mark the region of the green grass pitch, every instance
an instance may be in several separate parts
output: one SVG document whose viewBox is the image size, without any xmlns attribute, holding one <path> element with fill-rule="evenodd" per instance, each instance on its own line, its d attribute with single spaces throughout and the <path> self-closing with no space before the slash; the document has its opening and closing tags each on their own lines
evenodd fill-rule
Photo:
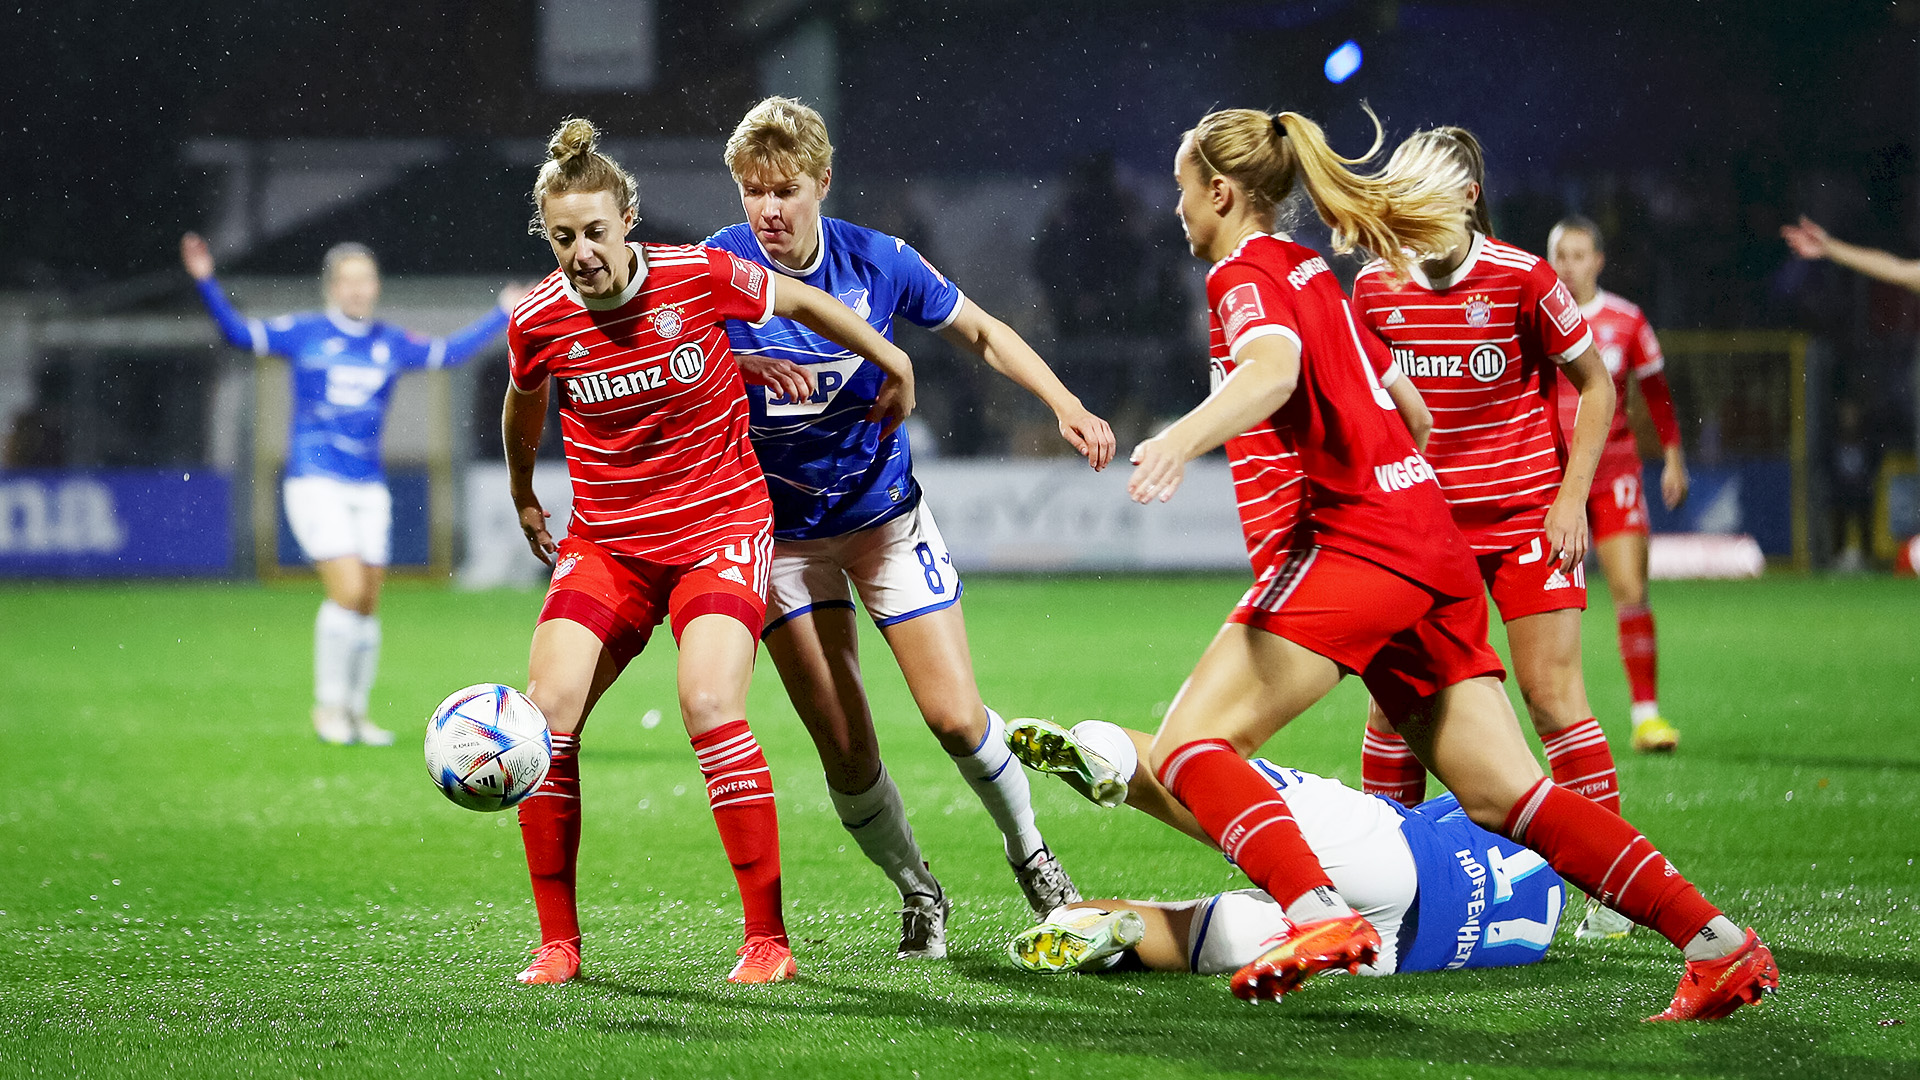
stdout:
<svg viewBox="0 0 1920 1080">
<path fill-rule="evenodd" d="M 1912 581 L 1787 579 L 1657 586 L 1667 709 L 1685 734 L 1677 757 L 1645 760 L 1625 751 L 1624 690 L 1604 595 L 1586 621 L 1588 683 L 1619 753 L 1627 813 L 1723 907 L 1770 939 L 1785 975 L 1780 995 L 1719 1025 L 1642 1025 L 1673 991 L 1678 955 L 1649 934 L 1593 946 L 1562 933 L 1547 962 L 1521 970 L 1321 980 L 1276 1007 L 1234 1002 L 1221 979 L 1166 976 L 1027 978 L 1007 966 L 1001 944 L 1026 916 L 987 817 L 925 731 L 876 637 L 865 655 L 883 740 L 925 850 L 956 901 L 949 961 L 897 964 L 892 890 L 850 845 L 829 808 L 812 749 L 763 661 L 750 710 L 778 784 L 789 918 L 802 979 L 776 988 L 726 985 L 740 914 L 671 692 L 671 643 L 664 633 L 608 696 L 586 733 L 582 875 L 587 977 L 569 987 L 524 989 L 511 981 L 537 931 L 514 817 L 457 810 L 427 783 L 417 746 L 425 714 L 448 691 L 474 681 L 522 682 L 537 594 L 390 590 L 375 719 L 403 733 L 391 750 L 319 746 L 307 726 L 313 587 L 132 586 L 0 589 L 0 777 L 0 1076 L 917 1077 L 1920 1076 L 1920 633 L 1920 585 Z M 1031 580 L 976 577 L 966 600 L 978 672 L 987 699 L 1007 715 L 1094 716 L 1150 727 L 1243 586 L 1232 577 Z M 1224 862 L 1133 811 L 1098 811 L 1053 780 L 1034 778 L 1041 825 L 1087 895 L 1191 897 L 1236 884 Z M 1357 783 L 1362 697 L 1352 680 L 1268 747 L 1270 757 Z"/>
</svg>

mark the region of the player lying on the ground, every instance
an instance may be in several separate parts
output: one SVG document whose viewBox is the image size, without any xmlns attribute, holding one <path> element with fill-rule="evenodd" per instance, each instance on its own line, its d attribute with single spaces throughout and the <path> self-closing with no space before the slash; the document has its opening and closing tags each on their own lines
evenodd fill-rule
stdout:
<svg viewBox="0 0 1920 1080">
<path fill-rule="evenodd" d="M 1472 824 L 1450 793 L 1409 810 L 1391 800 L 1358 792 L 1334 780 L 1256 759 L 1253 764 L 1290 808 L 1305 838 L 1341 894 L 1380 932 L 1382 945 L 1365 974 L 1521 965 L 1541 959 L 1554 933 L 1567 896 L 1561 879 L 1538 854 Z M 1061 910 L 1011 939 L 1008 950 L 1017 966 L 1036 973 L 1107 970 L 1124 964 L 1130 951 L 1149 970 L 1228 974 L 1250 963 L 1292 927 L 1279 904 L 1265 892 L 1251 887 L 1178 903 L 1098 898 Z M 1093 719 L 1068 728 L 1040 719 L 1014 721 L 1007 734 L 1012 751 L 1028 767 L 1057 775 L 1093 800 L 1109 806 L 1122 800 L 1211 847 L 1213 841 L 1138 761 L 1152 741 L 1151 735 Z"/>
</svg>

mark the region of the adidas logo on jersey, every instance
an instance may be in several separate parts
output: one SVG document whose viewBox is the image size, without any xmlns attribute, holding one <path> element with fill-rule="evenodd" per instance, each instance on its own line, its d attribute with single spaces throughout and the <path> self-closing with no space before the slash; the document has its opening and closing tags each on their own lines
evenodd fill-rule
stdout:
<svg viewBox="0 0 1920 1080">
<path fill-rule="evenodd" d="M 722 578 L 744 586 L 746 585 L 746 581 L 740 571 L 735 567 L 729 566 L 719 572 L 718 576 Z"/>
<path fill-rule="evenodd" d="M 576 340 L 571 347 L 566 355 L 569 360 L 578 360 L 588 355 L 588 349 Z"/>
<path fill-rule="evenodd" d="M 1406 319 L 1401 308 L 1394 308 L 1385 320 L 1385 325 L 1400 325 L 1405 323 Z"/>
</svg>

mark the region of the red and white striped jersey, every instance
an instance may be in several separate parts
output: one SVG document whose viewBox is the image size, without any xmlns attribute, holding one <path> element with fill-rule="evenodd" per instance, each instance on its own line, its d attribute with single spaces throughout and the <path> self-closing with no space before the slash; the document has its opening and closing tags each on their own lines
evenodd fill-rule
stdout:
<svg viewBox="0 0 1920 1080">
<path fill-rule="evenodd" d="M 1318 544 L 1372 561 L 1448 596 L 1475 596 L 1483 586 L 1458 530 L 1452 524 L 1431 469 L 1416 448 L 1381 378 L 1392 366 L 1361 327 L 1324 257 L 1282 234 L 1252 236 L 1208 274 L 1211 371 L 1216 388 L 1230 376 L 1243 349 L 1263 336 L 1282 335 L 1299 348 L 1301 371 L 1295 392 L 1278 411 L 1227 445 L 1244 532 L 1257 573 L 1287 548 Z"/>
<path fill-rule="evenodd" d="M 640 262 L 632 282 L 620 295 L 599 300 L 580 296 L 559 270 L 540 283 L 513 311 L 508 330 L 512 380 L 521 391 L 535 391 L 547 378 L 555 378 L 574 500 L 569 531 L 616 553 L 667 565 L 694 565 L 722 546 L 759 537 L 770 529 L 771 509 L 762 473 L 748 438 L 749 406 L 724 326 L 727 319 L 763 322 L 773 315 L 774 281 L 766 268 L 709 247 L 630 243 Z"/>
<path fill-rule="evenodd" d="M 1476 553 L 1504 551 L 1523 545 L 1540 532 L 1564 473 L 1565 446 L 1557 418 L 1558 365 L 1571 361 L 1592 345 L 1593 335 L 1568 291 L 1543 259 L 1477 232 L 1461 265 L 1442 279 L 1429 279 L 1416 265 L 1407 279 L 1395 282 L 1385 262 L 1370 263 L 1355 280 L 1354 302 L 1361 318 L 1387 341 L 1402 372 L 1415 381 L 1434 417 L 1426 452 L 1455 518 Z"/>
<path fill-rule="evenodd" d="M 1664 357 L 1658 341 L 1641 308 L 1620 296 L 1597 289 L 1594 298 L 1579 308 L 1593 331 L 1596 346 L 1612 378 L 1616 393 L 1616 407 L 1603 453 L 1610 455 L 1622 454 L 1639 456 L 1628 420 L 1628 376 L 1638 383 L 1662 446 L 1679 446 L 1679 431 L 1669 388 L 1664 377 Z M 1569 383 L 1561 388 L 1560 422 L 1565 436 L 1570 439 L 1578 411 L 1578 394 Z"/>
</svg>

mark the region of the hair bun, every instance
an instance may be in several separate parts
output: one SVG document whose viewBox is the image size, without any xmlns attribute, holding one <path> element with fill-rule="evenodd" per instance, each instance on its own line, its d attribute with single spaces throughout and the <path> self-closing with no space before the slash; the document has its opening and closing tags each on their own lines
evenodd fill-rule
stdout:
<svg viewBox="0 0 1920 1080">
<path fill-rule="evenodd" d="M 594 152 L 597 139 L 597 132 L 593 124 L 587 119 L 575 117 L 567 120 L 555 131 L 548 144 L 548 151 L 551 159 L 564 164 L 574 159 Z"/>
</svg>

